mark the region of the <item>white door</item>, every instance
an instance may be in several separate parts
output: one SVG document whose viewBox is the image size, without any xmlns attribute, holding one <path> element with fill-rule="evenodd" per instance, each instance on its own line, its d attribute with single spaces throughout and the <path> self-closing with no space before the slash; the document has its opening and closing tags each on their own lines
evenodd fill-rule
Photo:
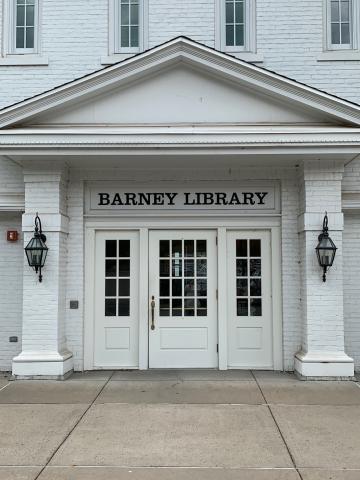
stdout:
<svg viewBox="0 0 360 480">
<path fill-rule="evenodd" d="M 138 366 L 138 338 L 139 322 L 138 313 L 139 267 L 138 263 L 139 247 L 138 232 L 127 232 L 97 232 L 95 242 L 95 314 L 94 337 L 94 368 L 125 368 Z"/>
<path fill-rule="evenodd" d="M 149 238 L 149 313 L 150 317 L 149 340 L 149 368 L 213 368 L 218 366 L 217 341 L 217 260 L 216 237 L 215 232 L 205 231 L 152 231 Z"/>
<path fill-rule="evenodd" d="M 228 232 L 227 241 L 228 263 L 227 267 L 228 275 L 228 353 L 229 367 L 252 368 L 260 368 L 269 369 L 273 368 L 273 338 L 271 292 L 270 249 L 270 232 L 264 231 L 245 231 L 237 232 Z"/>
</svg>

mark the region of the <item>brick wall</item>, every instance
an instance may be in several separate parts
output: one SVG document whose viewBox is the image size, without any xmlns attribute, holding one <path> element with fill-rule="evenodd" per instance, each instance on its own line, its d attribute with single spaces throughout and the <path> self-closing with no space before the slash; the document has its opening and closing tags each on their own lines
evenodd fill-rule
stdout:
<svg viewBox="0 0 360 480">
<path fill-rule="evenodd" d="M 344 241 L 343 249 L 344 281 L 344 305 L 345 327 L 345 340 L 346 352 L 354 359 L 356 370 L 360 370 L 360 273 L 360 256 L 359 252 L 360 244 L 360 214 L 345 214 L 345 226 L 343 239 Z"/>
<path fill-rule="evenodd" d="M 22 316 L 22 293 L 23 271 L 23 261 L 24 257 L 23 246 L 23 239 L 21 231 L 21 214 L 2 213 L 0 217 L 0 325 L 0 370 L 11 371 L 11 361 L 21 350 Z M 19 241 L 12 243 L 6 241 L 6 231 L 10 229 L 19 231 Z M 18 336 L 18 343 L 12 343 L 9 342 L 9 336 Z"/>
<path fill-rule="evenodd" d="M 108 55 L 108 0 L 67 0 L 55 3 L 48 0 L 42 0 L 42 13 L 41 50 L 49 59 L 49 66 L 0 66 L 0 106 L 5 106 L 101 68 L 101 57 Z M 360 61 L 319 62 L 318 58 L 323 48 L 323 0 L 286 1 L 257 0 L 257 50 L 265 56 L 262 66 L 316 87 L 354 101 L 360 102 L 360 95 L 358 87 L 360 80 Z M 215 0 L 176 1 L 149 0 L 148 28 L 149 32 L 149 46 L 152 47 L 179 35 L 185 35 L 211 47 L 215 47 Z"/>
</svg>

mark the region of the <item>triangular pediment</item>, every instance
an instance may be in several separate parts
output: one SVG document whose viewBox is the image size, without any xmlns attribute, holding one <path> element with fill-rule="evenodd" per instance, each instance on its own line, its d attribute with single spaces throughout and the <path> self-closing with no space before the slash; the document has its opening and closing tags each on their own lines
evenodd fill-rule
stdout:
<svg viewBox="0 0 360 480">
<path fill-rule="evenodd" d="M 0 113 L 0 127 L 40 125 L 54 126 L 59 125 L 100 125 L 189 124 L 279 124 L 304 125 L 318 124 L 341 125 L 360 125 L 360 106 L 351 103 L 253 65 L 216 51 L 185 38 L 181 37 L 142 54 L 4 109 Z"/>
</svg>

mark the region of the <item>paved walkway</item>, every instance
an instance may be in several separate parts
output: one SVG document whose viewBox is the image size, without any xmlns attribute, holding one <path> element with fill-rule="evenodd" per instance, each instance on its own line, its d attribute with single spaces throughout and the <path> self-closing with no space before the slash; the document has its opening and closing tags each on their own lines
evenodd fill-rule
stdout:
<svg viewBox="0 0 360 480">
<path fill-rule="evenodd" d="M 22 381 L 10 382 L 0 377 L 0 480 L 203 480 L 360 480 L 360 384 L 355 382 L 299 382 L 293 375 L 269 372 L 229 371 L 225 372 L 188 370 L 183 371 L 113 372 L 92 372 L 74 375 L 66 382 L 38 381 Z"/>
</svg>

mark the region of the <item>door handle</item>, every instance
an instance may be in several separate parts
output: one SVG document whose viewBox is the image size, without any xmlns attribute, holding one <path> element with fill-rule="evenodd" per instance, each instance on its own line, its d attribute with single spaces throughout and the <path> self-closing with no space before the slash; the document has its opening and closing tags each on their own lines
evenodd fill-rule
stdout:
<svg viewBox="0 0 360 480">
<path fill-rule="evenodd" d="M 155 328 L 154 318 L 155 310 L 155 303 L 154 296 L 152 296 L 151 305 L 151 330 L 154 330 Z"/>
</svg>

